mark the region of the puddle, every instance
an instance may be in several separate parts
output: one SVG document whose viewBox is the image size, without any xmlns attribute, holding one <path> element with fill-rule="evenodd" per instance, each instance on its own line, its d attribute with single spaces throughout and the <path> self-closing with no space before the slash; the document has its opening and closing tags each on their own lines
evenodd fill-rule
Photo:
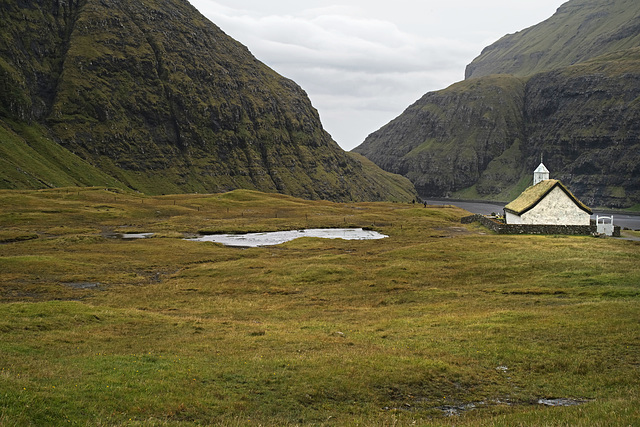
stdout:
<svg viewBox="0 0 640 427">
<path fill-rule="evenodd" d="M 123 233 L 119 236 L 123 239 L 143 239 L 152 237 L 155 233 Z"/>
<path fill-rule="evenodd" d="M 377 232 L 360 228 L 344 228 L 342 229 L 311 229 L 258 233 L 236 234 L 226 234 L 210 235 L 189 239 L 190 241 L 211 242 L 221 243 L 227 246 L 244 247 L 256 247 L 276 245 L 281 244 L 302 237 L 312 237 L 334 239 L 338 238 L 348 240 L 373 240 L 386 238 L 387 236 Z"/>
<path fill-rule="evenodd" d="M 479 402 L 477 403 L 472 403 L 456 406 L 443 406 L 436 408 L 442 411 L 443 415 L 446 417 L 455 417 L 460 416 L 463 412 L 475 409 L 479 406 L 483 406 L 486 404 L 483 402 Z"/>
<path fill-rule="evenodd" d="M 552 398 L 554 399 L 541 398 L 527 402 L 515 402 L 508 399 L 497 399 L 486 401 L 480 401 L 463 404 L 457 404 L 437 406 L 428 406 L 428 401 L 424 402 L 414 401 L 415 407 L 406 403 L 399 407 L 393 408 L 387 407 L 381 408 L 384 410 L 392 410 L 410 411 L 430 409 L 435 409 L 441 412 L 444 417 L 457 417 L 462 415 L 466 412 L 483 408 L 489 408 L 495 406 L 510 406 L 508 407 L 527 405 L 539 405 L 551 407 L 564 407 L 582 405 L 593 401 L 593 399 Z"/>
<path fill-rule="evenodd" d="M 538 404 L 547 406 L 560 407 L 574 406 L 583 404 L 589 402 L 589 400 L 581 399 L 557 398 L 559 399 L 539 399 Z"/>
<path fill-rule="evenodd" d="M 75 289 L 90 289 L 99 287 L 102 284 L 98 282 L 74 282 L 70 283 L 64 283 L 64 285 Z"/>
</svg>

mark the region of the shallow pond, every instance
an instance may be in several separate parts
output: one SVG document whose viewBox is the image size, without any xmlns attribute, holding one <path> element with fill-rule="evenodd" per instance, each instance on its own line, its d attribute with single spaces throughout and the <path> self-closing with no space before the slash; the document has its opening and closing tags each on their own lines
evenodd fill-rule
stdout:
<svg viewBox="0 0 640 427">
<path fill-rule="evenodd" d="M 223 244 L 227 246 L 248 247 L 256 247 L 276 245 L 283 243 L 302 237 L 312 237 L 334 239 L 338 238 L 348 240 L 370 240 L 387 238 L 387 236 L 377 232 L 360 228 L 346 228 L 338 229 L 309 229 L 273 232 L 238 234 L 221 234 L 204 236 L 186 240 L 206 242 L 215 242 Z"/>
<path fill-rule="evenodd" d="M 122 239 L 143 239 L 152 237 L 155 233 L 123 233 L 120 235 Z"/>
</svg>

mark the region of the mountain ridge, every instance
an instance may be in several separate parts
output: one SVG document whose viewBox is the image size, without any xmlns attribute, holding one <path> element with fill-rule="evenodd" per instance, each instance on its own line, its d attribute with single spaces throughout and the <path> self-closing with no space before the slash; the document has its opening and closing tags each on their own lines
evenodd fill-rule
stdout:
<svg viewBox="0 0 640 427">
<path fill-rule="evenodd" d="M 465 72 L 465 79 L 485 76 L 491 74 L 511 74 L 525 76 L 553 69 L 573 65 L 615 51 L 625 50 L 640 45 L 640 3 L 633 0 L 618 0 L 604 2 L 600 0 L 572 0 L 560 6 L 554 15 L 540 23 L 516 33 L 507 35 L 483 49 L 482 53 L 467 66 Z"/>
</svg>

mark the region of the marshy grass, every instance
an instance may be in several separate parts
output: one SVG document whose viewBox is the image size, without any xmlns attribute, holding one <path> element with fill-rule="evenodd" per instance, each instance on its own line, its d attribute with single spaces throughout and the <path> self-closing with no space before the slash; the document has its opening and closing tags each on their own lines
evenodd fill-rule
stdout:
<svg viewBox="0 0 640 427">
<path fill-rule="evenodd" d="M 0 201 L 0 263 L 0 424 L 5 425 L 442 425 L 635 425 L 640 418 L 640 243 L 630 241 L 561 236 L 498 236 L 476 226 L 461 226 L 459 219 L 467 213 L 454 207 L 427 207 L 395 203 L 337 204 L 241 190 L 219 195 L 183 195 L 154 197 L 95 188 L 42 191 L 1 191 Z M 237 232 L 344 226 L 370 227 L 391 237 L 378 241 L 351 241 L 304 238 L 273 247 L 243 249 L 182 239 L 199 232 Z M 581 405 L 551 408 L 538 403 L 539 399 L 573 398 Z M 112 236 L 122 232 L 151 232 L 154 238 L 125 241 Z"/>
</svg>

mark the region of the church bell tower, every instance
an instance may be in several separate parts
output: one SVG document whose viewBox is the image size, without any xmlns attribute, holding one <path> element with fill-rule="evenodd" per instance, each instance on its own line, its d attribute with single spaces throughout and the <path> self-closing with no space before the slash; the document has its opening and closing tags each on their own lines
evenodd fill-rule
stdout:
<svg viewBox="0 0 640 427">
<path fill-rule="evenodd" d="M 535 185 L 542 181 L 550 179 L 549 178 L 549 171 L 542 162 L 540 164 L 534 172 L 533 186 L 534 185 Z"/>
</svg>

